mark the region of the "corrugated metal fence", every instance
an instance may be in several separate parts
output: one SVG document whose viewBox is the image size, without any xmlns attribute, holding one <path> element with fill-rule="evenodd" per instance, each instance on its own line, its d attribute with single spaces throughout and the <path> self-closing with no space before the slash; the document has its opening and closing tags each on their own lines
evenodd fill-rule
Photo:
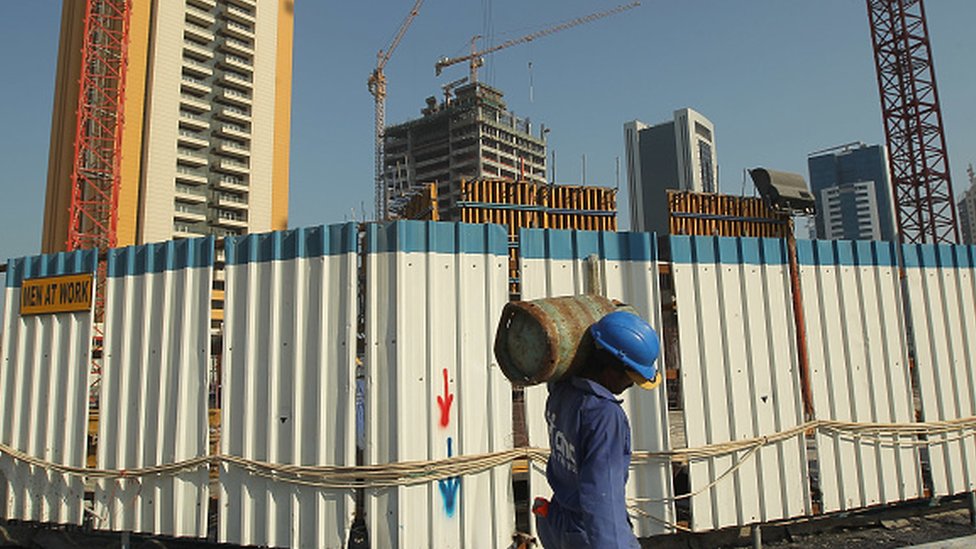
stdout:
<svg viewBox="0 0 976 549">
<path fill-rule="evenodd" d="M 93 319 L 90 311 L 64 313 L 57 315 L 20 315 L 21 289 L 24 279 L 96 272 L 98 253 L 84 251 L 10 260 L 7 264 L 0 379 L 0 443 L 40 459 L 63 466 L 85 467 L 89 387 Z M 5 454 L 0 457 L 0 470 L 2 474 L 3 516 L 8 519 L 69 524 L 81 524 L 83 512 L 84 483 L 82 479 L 14 460 Z"/>
<path fill-rule="evenodd" d="M 214 253 L 214 239 L 206 238 L 109 250 L 107 280 L 97 459 L 98 468 L 121 470 L 163 465 L 208 455 L 207 395 L 207 370 L 210 359 L 210 299 Z M 173 475 L 100 480 L 95 487 L 94 527 L 175 536 L 205 537 L 207 533 L 208 470 L 205 464 Z"/>
<path fill-rule="evenodd" d="M 194 464 L 155 475 L 97 480 L 91 512 L 93 527 L 261 546 L 343 547 L 357 506 L 354 491 L 274 477 L 220 458 L 215 470 L 207 468 L 207 406 L 221 409 L 220 453 L 277 466 L 355 466 L 357 431 L 365 441 L 362 464 L 381 465 L 487 454 L 513 448 L 511 387 L 494 362 L 491 348 L 495 326 L 508 295 L 508 238 L 502 226 L 399 222 L 381 226 L 335 225 L 227 239 L 223 334 L 212 333 L 210 308 L 217 250 L 211 238 L 111 250 L 108 256 L 104 339 L 97 337 L 91 312 L 21 315 L 19 308 L 23 280 L 96 271 L 98 258 L 91 251 L 20 259 L 8 262 L 0 373 L 2 517 L 67 525 L 83 523 L 84 491 L 85 452 L 93 340 L 103 343 L 98 404 L 98 468 L 122 470 L 190 461 Z M 797 337 L 786 242 L 776 239 L 674 236 L 661 251 L 651 234 L 524 230 L 520 237 L 522 299 L 593 292 L 628 303 L 677 340 L 665 362 L 678 369 L 677 379 L 653 392 L 626 392 L 635 452 L 652 452 L 651 459 L 635 463 L 626 495 L 643 511 L 634 520 L 640 536 L 673 532 L 679 522 L 700 531 L 916 499 L 928 488 L 937 496 L 976 490 L 976 443 L 971 436 L 933 435 L 927 448 L 916 435 L 859 437 L 837 430 L 803 431 L 807 419 L 879 424 L 962 419 L 976 415 L 976 252 L 965 246 L 899 246 L 876 242 L 798 242 L 798 272 L 805 333 Z M 505 547 L 516 525 L 511 468 L 506 464 L 478 474 L 366 491 L 364 505 L 373 547 Z M 525 390 L 529 445 L 546 446 L 543 386 Z M 771 443 L 673 461 L 667 455 L 682 448 L 759 441 L 783 432 L 795 433 Z M 798 340 L 809 357 L 813 418 L 805 418 Z M 217 401 L 208 402 L 207 373 L 214 355 L 223 369 Z M 530 497 L 549 493 L 541 468 L 530 469 Z M 357 426 L 356 383 L 365 385 L 365 419 Z M 214 335 L 222 335 L 222 347 L 210 349 Z M 677 312 L 674 326 L 665 325 L 670 310 Z M 357 356 L 364 361 L 357 383 Z M 931 486 L 921 473 L 927 463 Z"/>
<path fill-rule="evenodd" d="M 527 300 L 564 295 L 595 293 L 630 304 L 654 325 L 661 326 L 661 295 L 658 282 L 658 258 L 656 242 L 652 235 L 645 233 L 617 233 L 530 229 L 521 231 L 520 243 L 522 298 Z M 648 536 L 670 531 L 669 524 L 674 522 L 670 462 L 659 459 L 635 465 L 630 477 L 627 494 L 629 498 L 650 500 L 640 506 L 650 517 L 634 517 L 638 535 Z M 633 449 L 660 452 L 670 451 L 666 388 L 663 384 L 655 391 L 628 391 L 623 395 L 624 405 L 631 423 Z M 545 385 L 525 388 L 526 423 L 530 446 L 548 447 L 547 425 L 544 418 L 546 391 Z M 530 488 L 534 497 L 550 495 L 543 468 L 534 465 L 531 469 Z"/>
<path fill-rule="evenodd" d="M 436 460 L 461 455 L 475 455 L 512 448 L 511 387 L 493 360 L 491 341 L 507 296 L 507 237 L 502 226 L 436 223 L 399 222 L 383 227 L 371 224 L 366 231 L 366 348 L 367 382 L 366 452 L 368 464 Z M 371 540 L 375 547 L 506 547 L 515 528 L 511 478 L 507 468 L 493 470 L 465 478 L 453 477 L 417 486 L 404 486 L 368 491 Z"/>
</svg>

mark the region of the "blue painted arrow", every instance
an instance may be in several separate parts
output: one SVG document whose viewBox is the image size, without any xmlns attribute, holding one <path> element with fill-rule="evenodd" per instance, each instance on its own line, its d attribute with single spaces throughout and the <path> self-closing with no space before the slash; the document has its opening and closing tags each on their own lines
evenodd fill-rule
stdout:
<svg viewBox="0 0 976 549">
<path fill-rule="evenodd" d="M 439 488 L 444 502 L 445 512 L 448 517 L 453 517 L 456 510 L 458 491 L 459 493 L 461 479 L 458 477 L 450 477 L 450 478 L 438 481 Z M 447 437 L 447 457 L 452 457 L 452 437 Z"/>
</svg>

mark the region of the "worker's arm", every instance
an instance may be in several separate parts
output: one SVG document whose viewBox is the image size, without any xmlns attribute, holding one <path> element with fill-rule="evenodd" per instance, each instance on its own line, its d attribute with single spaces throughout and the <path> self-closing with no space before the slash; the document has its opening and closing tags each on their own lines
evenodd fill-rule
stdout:
<svg viewBox="0 0 976 549">
<path fill-rule="evenodd" d="M 617 406 L 604 406 L 599 408 L 584 411 L 581 429 L 581 446 L 579 455 L 580 503 L 583 514 L 583 522 L 592 548 L 635 548 L 640 547 L 633 533 L 628 519 L 624 492 L 630 453 L 629 428 L 624 411 Z"/>
</svg>

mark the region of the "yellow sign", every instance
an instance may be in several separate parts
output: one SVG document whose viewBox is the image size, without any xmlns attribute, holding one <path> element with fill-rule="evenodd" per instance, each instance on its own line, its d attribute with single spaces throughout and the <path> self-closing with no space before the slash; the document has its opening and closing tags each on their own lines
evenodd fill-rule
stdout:
<svg viewBox="0 0 976 549">
<path fill-rule="evenodd" d="M 21 291 L 20 308 L 20 315 L 45 314 L 66 312 L 85 311 L 91 309 L 93 296 L 93 277 L 92 273 L 80 274 L 30 279 L 23 280 Z"/>
</svg>

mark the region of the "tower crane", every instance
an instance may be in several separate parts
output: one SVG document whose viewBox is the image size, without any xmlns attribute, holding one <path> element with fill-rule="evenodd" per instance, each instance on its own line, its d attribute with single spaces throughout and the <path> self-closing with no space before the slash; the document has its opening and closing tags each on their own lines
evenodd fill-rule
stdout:
<svg viewBox="0 0 976 549">
<path fill-rule="evenodd" d="M 555 26 L 548 28 L 517 38 L 512 39 L 480 51 L 476 51 L 477 40 L 482 37 L 476 35 L 471 39 L 471 53 L 463 56 L 449 58 L 445 57 L 435 63 L 435 73 L 439 76 L 444 68 L 466 61 L 469 61 L 469 81 L 473 83 L 477 82 L 477 76 L 478 68 L 483 65 L 483 56 L 493 53 L 499 50 L 527 42 L 574 27 L 623 12 L 640 6 L 640 1 L 636 1 L 630 4 L 621 5 L 611 9 L 577 18 Z"/>
<path fill-rule="evenodd" d="M 384 221 L 387 216 L 387 192 L 385 187 L 383 174 L 384 166 L 384 154 L 383 135 L 385 127 L 386 77 L 384 71 L 385 66 L 402 39 L 410 25 L 419 13 L 423 0 L 417 0 L 401 24 L 394 38 L 385 50 L 380 50 L 377 54 L 377 63 L 367 82 L 369 91 L 374 96 L 375 146 L 375 213 L 376 221 Z"/>
<path fill-rule="evenodd" d="M 896 216 L 900 238 L 903 243 L 955 243 L 959 235 L 956 220 L 956 203 L 953 195 L 942 115 L 938 97 L 932 54 L 923 0 L 866 0 L 888 153 Z"/>
</svg>

